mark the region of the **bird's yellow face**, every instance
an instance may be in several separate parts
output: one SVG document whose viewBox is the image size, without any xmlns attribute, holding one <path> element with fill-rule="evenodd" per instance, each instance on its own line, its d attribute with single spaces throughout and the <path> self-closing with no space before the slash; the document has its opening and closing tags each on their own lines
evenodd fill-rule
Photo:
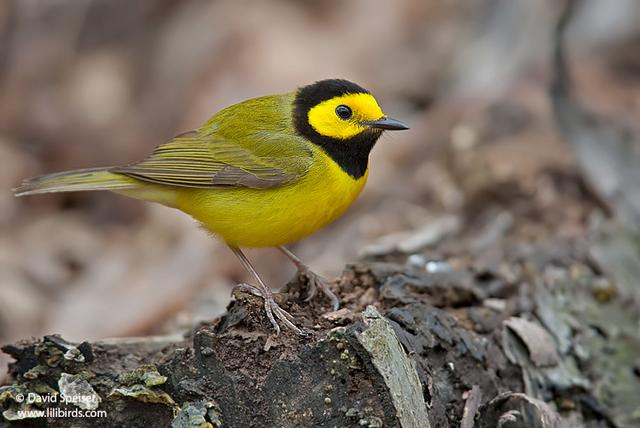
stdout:
<svg viewBox="0 0 640 428">
<path fill-rule="evenodd" d="M 327 137 L 345 140 L 352 138 L 370 129 L 365 123 L 381 119 L 384 115 L 376 100 L 371 94 L 363 93 L 348 93 L 343 95 L 339 95 L 327 100 L 321 102 L 308 111 L 308 121 L 312 128 L 319 134 Z"/>
<path fill-rule="evenodd" d="M 349 81 L 337 79 L 328 79 L 303 87 L 296 91 L 293 107 L 293 123 L 296 132 L 309 141 L 321 147 L 326 154 L 333 159 L 351 178 L 358 179 L 366 173 L 369 153 L 384 130 L 394 130 L 409 129 L 402 122 L 386 117 L 375 98 L 365 89 Z"/>
</svg>

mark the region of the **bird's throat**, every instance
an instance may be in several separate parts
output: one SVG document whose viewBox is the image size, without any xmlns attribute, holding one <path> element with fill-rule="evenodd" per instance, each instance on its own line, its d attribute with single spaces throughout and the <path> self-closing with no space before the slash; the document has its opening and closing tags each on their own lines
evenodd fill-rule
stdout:
<svg viewBox="0 0 640 428">
<path fill-rule="evenodd" d="M 381 132 L 365 132 L 355 137 L 347 140 L 338 140 L 330 138 L 317 137 L 312 139 L 312 142 L 320 146 L 325 153 L 333 160 L 334 160 L 343 171 L 356 180 L 360 179 L 367 172 L 369 154 L 380 136 Z"/>
</svg>

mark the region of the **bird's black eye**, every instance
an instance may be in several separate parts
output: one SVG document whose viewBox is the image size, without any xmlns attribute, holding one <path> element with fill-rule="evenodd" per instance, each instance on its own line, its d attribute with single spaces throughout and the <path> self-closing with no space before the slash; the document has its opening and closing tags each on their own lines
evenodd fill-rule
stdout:
<svg viewBox="0 0 640 428">
<path fill-rule="evenodd" d="M 351 108 L 345 105 L 338 105 L 335 110 L 336 113 L 339 118 L 343 120 L 347 120 L 351 118 L 353 114 Z"/>
</svg>

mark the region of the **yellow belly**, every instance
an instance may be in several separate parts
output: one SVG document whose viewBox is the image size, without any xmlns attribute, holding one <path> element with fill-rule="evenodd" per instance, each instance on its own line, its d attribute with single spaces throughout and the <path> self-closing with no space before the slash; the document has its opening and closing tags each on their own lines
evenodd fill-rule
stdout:
<svg viewBox="0 0 640 428">
<path fill-rule="evenodd" d="M 356 181 L 347 174 L 332 160 L 319 149 L 314 149 L 315 161 L 307 175 L 294 183 L 271 189 L 226 188 L 206 189 L 179 189 L 176 196 L 176 208 L 188 213 L 203 224 L 207 229 L 221 238 L 230 245 L 242 247 L 270 247 L 298 241 L 330 223 L 343 214 L 356 198 L 363 188 L 369 172 Z"/>
</svg>

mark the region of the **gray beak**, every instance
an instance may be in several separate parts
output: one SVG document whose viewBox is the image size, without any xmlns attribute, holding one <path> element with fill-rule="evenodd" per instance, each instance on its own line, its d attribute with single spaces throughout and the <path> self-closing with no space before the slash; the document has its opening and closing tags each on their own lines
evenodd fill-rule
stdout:
<svg viewBox="0 0 640 428">
<path fill-rule="evenodd" d="M 387 130 L 406 130 L 410 128 L 407 125 L 400 121 L 395 119 L 390 118 L 385 116 L 379 119 L 372 121 L 367 121 L 362 123 L 372 128 Z"/>
</svg>

